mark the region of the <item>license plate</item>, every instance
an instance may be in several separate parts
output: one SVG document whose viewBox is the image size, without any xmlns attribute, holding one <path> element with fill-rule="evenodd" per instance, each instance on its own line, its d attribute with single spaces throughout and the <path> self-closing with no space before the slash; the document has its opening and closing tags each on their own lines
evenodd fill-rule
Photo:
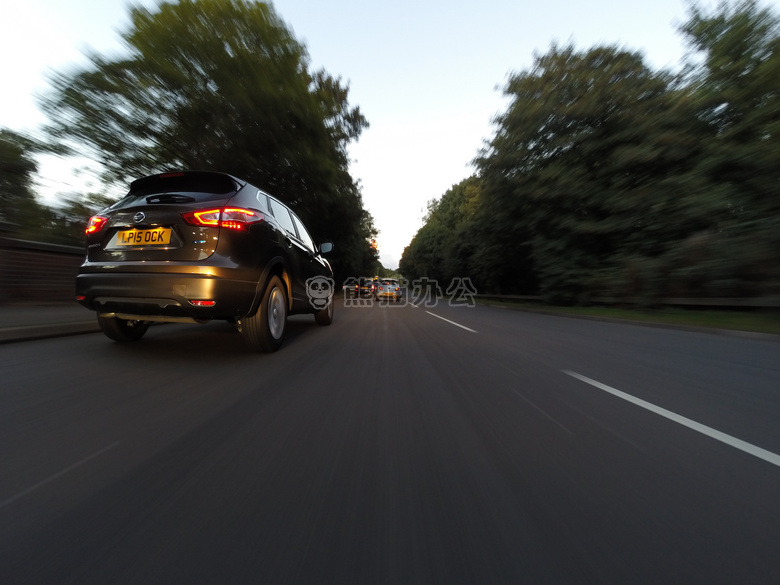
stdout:
<svg viewBox="0 0 780 585">
<path fill-rule="evenodd" d="M 170 244 L 172 230 L 169 228 L 155 228 L 153 229 L 146 229 L 142 230 L 134 229 L 119 231 L 117 234 L 116 246 L 162 246 Z"/>
</svg>

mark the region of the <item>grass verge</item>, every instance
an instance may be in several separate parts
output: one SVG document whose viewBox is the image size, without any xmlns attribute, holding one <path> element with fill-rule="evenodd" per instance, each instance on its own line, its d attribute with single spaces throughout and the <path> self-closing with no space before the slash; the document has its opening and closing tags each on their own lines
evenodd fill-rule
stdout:
<svg viewBox="0 0 780 585">
<path fill-rule="evenodd" d="M 479 301 L 485 304 L 535 311 L 585 317 L 627 320 L 649 323 L 731 330 L 773 334 L 780 334 L 780 311 L 763 310 L 747 311 L 712 310 L 693 310 L 677 308 L 667 308 L 647 310 L 595 306 L 591 307 L 574 307 L 552 306 L 526 302 L 491 301 Z"/>
</svg>

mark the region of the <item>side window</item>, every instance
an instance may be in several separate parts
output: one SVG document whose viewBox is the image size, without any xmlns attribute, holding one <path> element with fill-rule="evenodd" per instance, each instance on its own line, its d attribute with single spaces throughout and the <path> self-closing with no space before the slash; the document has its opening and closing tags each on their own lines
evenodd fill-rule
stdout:
<svg viewBox="0 0 780 585">
<path fill-rule="evenodd" d="M 257 195 L 257 199 L 260 205 L 260 210 L 266 213 L 270 212 L 269 211 L 268 195 L 262 191 L 258 190 Z"/>
<path fill-rule="evenodd" d="M 299 238 L 303 243 L 310 251 L 314 252 L 316 251 L 314 243 L 311 237 L 307 231 L 305 227 L 299 218 L 293 213 L 291 213 L 293 219 L 298 231 Z"/>
<path fill-rule="evenodd" d="M 270 204 L 270 208 L 273 215 L 277 220 L 292 236 L 296 236 L 296 232 L 294 224 L 288 209 L 278 201 L 268 196 L 268 200 Z"/>
</svg>

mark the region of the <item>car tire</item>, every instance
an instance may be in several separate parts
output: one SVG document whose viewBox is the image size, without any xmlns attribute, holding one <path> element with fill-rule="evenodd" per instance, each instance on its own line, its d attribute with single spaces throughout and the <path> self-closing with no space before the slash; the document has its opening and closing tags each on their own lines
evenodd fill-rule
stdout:
<svg viewBox="0 0 780 585">
<path fill-rule="evenodd" d="M 114 317 L 104 317 L 98 314 L 97 318 L 100 328 L 107 337 L 118 342 L 131 342 L 139 340 L 145 334 L 149 327 L 150 323 L 146 321 L 127 320 Z"/>
<path fill-rule="evenodd" d="M 328 304 L 325 308 L 318 311 L 314 314 L 316 324 L 322 326 L 327 326 L 331 324 L 333 320 L 335 303 L 332 297 L 328 300 Z"/>
<path fill-rule="evenodd" d="M 283 285 L 277 276 L 273 276 L 268 280 L 260 305 L 255 314 L 242 320 L 241 329 L 249 346 L 254 350 L 268 353 L 277 351 L 283 343 L 286 330 L 287 310 L 287 296 Z"/>
</svg>

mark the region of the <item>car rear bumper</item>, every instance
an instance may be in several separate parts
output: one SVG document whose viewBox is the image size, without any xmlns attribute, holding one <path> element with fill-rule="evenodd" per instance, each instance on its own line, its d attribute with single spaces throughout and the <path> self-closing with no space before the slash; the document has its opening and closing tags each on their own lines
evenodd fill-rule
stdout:
<svg viewBox="0 0 780 585">
<path fill-rule="evenodd" d="M 204 274 L 124 273 L 82 273 L 76 277 L 76 295 L 82 305 L 100 313 L 111 313 L 146 316 L 153 321 L 155 316 L 190 318 L 195 320 L 226 319 L 245 316 L 250 313 L 257 290 L 257 282 Z"/>
<path fill-rule="evenodd" d="M 385 299 L 392 300 L 401 300 L 403 296 L 399 293 L 377 293 L 376 297 L 378 301 L 379 300 L 383 300 Z"/>
</svg>

